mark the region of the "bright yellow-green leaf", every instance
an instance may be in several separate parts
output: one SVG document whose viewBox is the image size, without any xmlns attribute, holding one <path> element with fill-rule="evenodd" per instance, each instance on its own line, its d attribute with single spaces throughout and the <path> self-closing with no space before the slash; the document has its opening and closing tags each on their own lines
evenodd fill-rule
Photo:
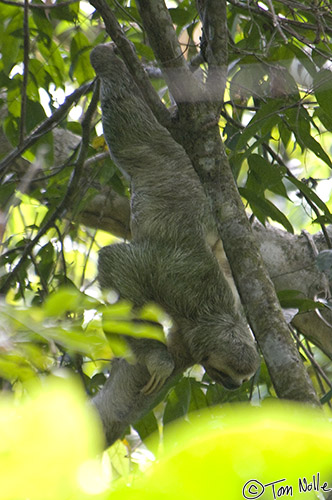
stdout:
<svg viewBox="0 0 332 500">
<path fill-rule="evenodd" d="M 331 462 L 332 458 L 332 424 L 326 420 L 321 412 L 295 405 L 277 402 L 264 408 L 244 407 L 239 405 L 221 409 L 218 418 L 213 419 L 206 413 L 194 417 L 192 425 L 176 424 L 168 437 L 165 456 L 150 471 L 131 486 L 120 488 L 109 497 L 113 500 L 142 499 L 197 500 L 217 498 L 231 500 L 239 500 L 243 498 L 268 500 L 281 497 L 280 493 L 292 492 L 292 498 L 300 500 L 318 498 L 313 495 L 313 484 L 309 493 L 302 490 L 313 482 L 313 476 L 317 485 L 318 473 L 321 487 L 326 480 L 332 488 Z M 276 481 L 274 496 L 272 486 L 268 484 Z"/>
<path fill-rule="evenodd" d="M 60 289 L 56 292 L 49 296 L 45 302 L 44 308 L 46 315 L 55 316 L 59 316 L 67 311 L 71 311 L 80 312 L 85 308 L 89 308 L 94 307 L 96 303 L 93 299 L 82 293 L 78 290 L 74 288 L 67 288 L 65 287 Z"/>
<path fill-rule="evenodd" d="M 1 397 L 0 402 L 0 470 L 1 500 L 45 500 L 103 498 L 99 495 L 88 495 L 89 490 L 98 494 L 102 488 L 101 481 L 96 487 L 97 468 L 95 460 L 102 447 L 102 441 L 100 428 L 93 412 L 88 406 L 80 386 L 70 379 L 48 381 L 43 391 L 34 389 L 24 404 L 17 404 L 10 398 Z M 82 469 L 85 473 L 82 478 Z"/>
</svg>

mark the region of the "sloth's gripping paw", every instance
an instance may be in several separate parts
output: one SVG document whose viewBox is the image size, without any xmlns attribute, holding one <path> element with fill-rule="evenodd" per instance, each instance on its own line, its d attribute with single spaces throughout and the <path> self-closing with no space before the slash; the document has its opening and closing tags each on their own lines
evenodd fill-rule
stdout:
<svg viewBox="0 0 332 500">
<path fill-rule="evenodd" d="M 159 391 L 163 386 L 168 378 L 172 373 L 174 369 L 174 362 L 172 356 L 165 350 L 155 350 L 150 353 L 146 358 L 146 365 L 151 377 L 141 390 L 144 395 L 149 395 Z"/>
</svg>

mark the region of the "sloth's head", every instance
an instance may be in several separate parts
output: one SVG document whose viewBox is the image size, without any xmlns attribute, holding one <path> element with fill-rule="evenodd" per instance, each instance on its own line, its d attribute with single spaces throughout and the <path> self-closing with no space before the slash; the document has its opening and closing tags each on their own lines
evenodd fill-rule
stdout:
<svg viewBox="0 0 332 500">
<path fill-rule="evenodd" d="M 239 320 L 239 322 L 234 322 L 234 318 L 228 320 L 224 315 L 221 321 L 210 323 L 202 324 L 196 328 L 194 336 L 195 340 L 191 345 L 191 351 L 196 362 L 202 365 L 212 380 L 223 385 L 227 389 L 236 389 L 253 376 L 259 367 L 260 359 L 257 349 L 257 345 L 252 334 L 246 324 Z"/>
<path fill-rule="evenodd" d="M 258 368 L 258 357 L 257 352 L 252 352 L 252 356 L 250 360 L 247 360 L 246 365 L 241 365 L 237 359 L 233 365 L 233 360 L 225 358 L 225 353 L 220 353 L 216 352 L 211 354 L 203 360 L 202 364 L 206 372 L 212 380 L 222 385 L 227 389 L 232 390 L 239 388 L 242 384 L 248 380 L 254 375 Z"/>
<path fill-rule="evenodd" d="M 117 49 L 114 43 L 110 42 L 111 43 L 102 44 L 97 46 L 91 51 L 90 56 L 90 60 L 93 67 L 98 75 L 103 76 L 108 76 L 111 71 L 115 69 L 119 66 L 124 66 L 123 62 L 117 56 Z"/>
<path fill-rule="evenodd" d="M 256 344 L 252 338 L 241 339 L 236 337 L 236 335 L 230 335 L 228 339 L 224 342 L 220 341 L 210 353 L 202 360 L 202 364 L 205 370 L 212 380 L 223 385 L 226 388 L 230 390 L 236 389 L 253 376 L 258 369 L 260 361 L 257 349 Z"/>
</svg>

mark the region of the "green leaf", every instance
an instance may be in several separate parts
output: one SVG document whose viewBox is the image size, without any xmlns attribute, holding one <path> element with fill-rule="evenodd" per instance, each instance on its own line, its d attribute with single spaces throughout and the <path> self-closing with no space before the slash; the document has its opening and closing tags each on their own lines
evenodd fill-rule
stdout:
<svg viewBox="0 0 332 500">
<path fill-rule="evenodd" d="M 38 35 L 43 43 L 48 46 L 50 45 L 53 35 L 53 29 L 52 24 L 49 18 L 48 18 L 44 9 L 35 8 L 31 10 L 32 17 L 35 23 L 38 30 L 37 31 Z"/>
<path fill-rule="evenodd" d="M 327 206 L 310 187 L 306 184 L 291 176 L 286 176 L 287 179 L 299 189 L 301 193 L 305 194 L 319 209 L 323 211 L 326 217 L 332 222 L 332 215 L 329 210 Z"/>
<path fill-rule="evenodd" d="M 314 85 L 315 95 L 318 103 L 326 114 L 331 117 L 332 113 L 332 71 L 325 69 L 321 69 L 316 75 L 313 82 Z"/>
<path fill-rule="evenodd" d="M 31 380 L 36 377 L 36 372 L 23 356 L 19 356 L 16 354 L 0 354 L 0 376 L 9 381 L 14 382 L 18 378 L 19 380 L 26 381 Z"/>
<path fill-rule="evenodd" d="M 257 216 L 264 225 L 266 217 L 269 217 L 284 226 L 287 231 L 291 233 L 294 233 L 293 227 L 287 218 L 273 203 L 266 199 L 262 196 L 259 196 L 254 192 L 246 188 L 239 188 L 239 191 L 242 196 L 247 199 L 255 215 L 258 214 Z M 264 220 L 261 220 L 260 214 L 264 214 Z"/>
<path fill-rule="evenodd" d="M 0 186 L 0 206 L 5 207 L 14 193 L 16 189 L 16 187 L 14 183 L 5 183 L 1 185 Z"/>
<path fill-rule="evenodd" d="M 330 131 L 332 131 L 332 116 L 327 114 L 322 108 L 319 107 L 315 109 L 314 113 L 314 117 L 316 116 L 327 130 Z"/>
<path fill-rule="evenodd" d="M 197 13 L 196 9 L 192 7 L 191 9 L 184 8 L 184 4 L 183 6 L 182 3 L 177 7 L 168 9 L 172 19 L 173 23 L 174 23 L 182 28 L 192 22 L 193 19 Z"/>
<path fill-rule="evenodd" d="M 47 117 L 46 116 L 44 109 L 40 103 L 38 102 L 32 101 L 29 99 L 27 99 L 26 126 L 27 132 L 30 132 Z"/>
<path fill-rule="evenodd" d="M 302 107 L 299 109 L 288 109 L 285 113 L 285 117 L 289 126 L 295 135 L 298 142 L 302 149 L 302 150 L 309 149 L 319 158 L 325 162 L 328 166 L 332 168 L 332 161 L 328 155 L 316 139 L 312 138 L 310 125 L 311 121 L 311 118 L 308 112 Z"/>
<path fill-rule="evenodd" d="M 92 80 L 95 76 L 94 72 L 91 65 L 89 56 L 91 45 L 87 37 L 79 30 L 72 39 L 70 48 L 71 60 L 71 65 L 70 69 L 69 74 L 72 78 L 75 77 L 80 85 L 84 83 L 89 80 Z"/>
<path fill-rule="evenodd" d="M 67 312 L 74 311 L 77 313 L 81 312 L 85 309 L 95 308 L 97 306 L 97 302 L 93 299 L 73 287 L 63 287 L 58 290 L 49 296 L 46 300 L 44 306 L 44 311 L 47 316 L 60 316 L 67 313 Z"/>
<path fill-rule="evenodd" d="M 151 304 L 147 304 L 139 311 L 138 312 L 138 318 L 140 319 L 158 323 L 164 321 L 166 317 L 166 314 L 162 308 L 158 305 L 154 303 L 149 303 Z"/>
<path fill-rule="evenodd" d="M 292 133 L 288 126 L 282 121 L 280 122 L 279 122 L 278 126 L 280 137 L 285 149 L 286 149 L 288 145 L 292 135 Z"/>
<path fill-rule="evenodd" d="M 331 389 L 321 398 L 320 403 L 323 404 L 324 404 L 328 402 L 332 399 L 332 389 Z"/>
<path fill-rule="evenodd" d="M 221 403 L 225 400 L 225 395 L 226 391 L 224 387 L 219 384 L 211 383 L 208 386 L 206 393 L 206 397 L 207 405 L 210 406 L 214 406 Z"/>
<path fill-rule="evenodd" d="M 78 475 L 85 477 L 95 476 L 93 480 L 98 482 L 98 474 L 92 465 L 97 455 L 102 452 L 102 435 L 100 426 L 95 415 L 88 407 L 84 393 L 79 384 L 71 379 L 67 375 L 64 380 L 56 379 L 45 381 L 41 384 L 29 384 L 21 391 L 30 395 L 19 402 L 19 398 L 3 397 L 0 402 L 1 448 L 0 462 L 1 474 L 1 500 L 30 498 L 36 500 L 68 498 L 85 500 L 90 496 L 83 491 Z M 64 455 L 63 450 L 70 442 L 69 448 Z"/>
<path fill-rule="evenodd" d="M 188 378 L 184 377 L 170 392 L 168 396 L 163 418 L 164 425 L 170 422 L 187 414 L 189 407 L 191 395 L 191 385 Z"/>
<path fill-rule="evenodd" d="M 138 54 L 143 57 L 149 61 L 155 61 L 155 56 L 153 50 L 147 45 L 139 42 L 135 42 L 135 47 Z"/>
<path fill-rule="evenodd" d="M 75 3 L 66 5 L 64 4 L 58 7 L 54 7 L 52 10 L 52 17 L 56 19 L 67 21 L 74 23 L 77 21 L 78 14 L 79 10 L 79 2 Z"/>
<path fill-rule="evenodd" d="M 300 47 L 292 43 L 289 43 L 288 46 L 289 50 L 291 50 L 296 56 L 298 60 L 312 77 L 314 77 L 315 76 L 317 72 L 316 67 L 311 58 L 309 51 L 304 50 Z"/>
<path fill-rule="evenodd" d="M 10 115 L 11 116 L 8 116 L 4 119 L 3 128 L 6 136 L 10 143 L 14 146 L 18 145 L 19 133 L 19 119 Z"/>
<path fill-rule="evenodd" d="M 38 271 L 43 279 L 44 279 L 47 283 L 49 279 L 54 266 L 55 265 L 54 258 L 55 255 L 54 248 L 50 241 L 41 248 L 37 254 L 40 260 L 38 264 Z"/>
<path fill-rule="evenodd" d="M 250 407 L 246 405 L 228 405 L 216 411 L 213 419 L 210 411 L 192 417 L 190 423 L 183 421 L 174 425 L 173 429 L 165 439 L 164 446 L 165 452 L 157 464 L 128 487 L 128 481 L 120 483 L 110 497 L 115 500 L 157 500 L 206 499 L 239 500 L 243 498 L 260 498 L 268 500 L 275 498 L 290 498 L 293 494 L 296 500 L 303 498 L 313 499 L 315 495 L 312 484 L 313 476 L 316 483 L 319 475 L 321 483 L 329 478 L 332 456 L 332 434 L 330 420 L 319 410 L 308 409 L 305 405 L 279 401 L 260 407 Z M 299 494 L 299 478 L 305 477 L 309 487 L 307 494 Z M 271 481 L 283 481 L 275 485 L 275 490 L 271 488 Z M 293 489 L 286 494 L 285 485 Z M 315 465 L 320 474 L 313 472 Z"/>
<path fill-rule="evenodd" d="M 4 71 L 9 74 L 14 65 L 20 62 L 19 56 L 22 39 L 14 34 L 20 29 L 22 34 L 23 16 L 23 9 L 19 9 L 15 11 L 13 16 L 5 27 L 5 31 L 1 36 L 2 40 L 1 49 L 1 59 L 4 67 Z M 1 16 L 5 6 L 1 4 Z"/>
<path fill-rule="evenodd" d="M 278 167 L 271 163 L 261 156 L 257 154 L 251 154 L 248 158 L 248 163 L 251 171 L 255 176 L 255 178 L 258 184 L 263 190 L 268 189 L 273 192 L 283 197 L 288 198 L 287 190 L 282 182 L 283 174 L 286 170 L 281 167 Z"/>
<path fill-rule="evenodd" d="M 242 61 L 239 61 L 240 68 L 233 77 L 230 82 L 230 100 L 236 103 L 243 104 L 248 101 L 249 98 L 253 96 L 257 97 L 263 94 L 262 82 L 264 82 L 263 78 L 266 74 L 266 68 L 262 65 L 255 62 L 252 64 L 245 64 L 241 66 Z M 239 115 L 241 111 L 236 110 Z"/>
<path fill-rule="evenodd" d="M 158 423 L 153 411 L 151 411 L 141 419 L 133 424 L 134 429 L 137 431 L 143 441 L 145 439 L 153 433 L 158 431 Z"/>
<path fill-rule="evenodd" d="M 22 75 L 16 74 L 10 82 L 7 93 L 7 107 L 9 114 L 17 118 L 19 118 L 21 114 L 21 99 L 22 79 Z"/>
<path fill-rule="evenodd" d="M 238 141 L 236 148 L 238 150 L 244 148 L 248 141 L 257 134 L 262 135 L 270 135 L 272 128 L 278 124 L 280 120 L 279 116 L 278 111 L 283 105 L 283 101 L 278 99 L 276 100 L 271 100 L 263 104 L 259 111 L 257 112 L 243 131 Z"/>
<path fill-rule="evenodd" d="M 136 320 L 129 321 L 113 319 L 108 319 L 103 321 L 103 327 L 107 334 L 112 334 L 127 335 L 139 338 L 148 338 L 155 339 L 160 341 L 164 341 L 164 336 L 163 329 L 161 325 L 154 324 L 143 321 L 134 321 Z"/>
<path fill-rule="evenodd" d="M 37 47 L 44 59 L 45 63 L 44 67 L 46 72 L 50 75 L 51 79 L 55 84 L 56 86 L 63 87 L 65 77 L 68 72 L 67 70 L 59 48 L 56 43 L 52 40 L 49 47 L 45 45 L 41 42 L 37 41 Z"/>
<path fill-rule="evenodd" d="M 190 377 L 189 380 L 191 388 L 191 395 L 189 408 L 189 412 L 192 412 L 207 407 L 207 399 L 205 394 L 203 390 L 203 384 L 195 379 Z"/>
<path fill-rule="evenodd" d="M 294 308 L 299 310 L 299 312 L 306 312 L 312 310 L 319 309 L 323 309 L 326 307 L 322 303 L 303 297 L 303 293 L 299 291 L 295 290 L 283 290 L 276 293 L 280 302 L 282 308 Z"/>
</svg>

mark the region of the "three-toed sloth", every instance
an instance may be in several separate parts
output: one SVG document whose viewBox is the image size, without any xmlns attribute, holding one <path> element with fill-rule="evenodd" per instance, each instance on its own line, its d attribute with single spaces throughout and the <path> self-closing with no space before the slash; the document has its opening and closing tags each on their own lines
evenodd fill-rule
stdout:
<svg viewBox="0 0 332 500">
<path fill-rule="evenodd" d="M 102 249 L 99 256 L 99 281 L 102 288 L 116 290 L 121 298 L 129 300 L 137 309 L 150 302 L 158 303 L 171 317 L 173 326 L 168 336 L 166 345 L 156 340 L 128 337 L 128 342 L 136 358 L 138 373 L 145 374 L 142 381 L 134 380 L 136 390 L 147 396 L 159 391 L 167 379 L 175 372 L 182 371 L 195 364 L 201 364 L 212 379 L 230 389 L 236 388 L 253 375 L 258 367 L 259 357 L 254 339 L 236 304 L 231 288 L 212 251 L 209 242 L 217 240 L 215 227 L 207 199 L 197 175 L 184 149 L 157 120 L 147 104 L 122 60 L 116 55 L 112 44 L 97 46 L 91 53 L 91 62 L 100 80 L 100 94 L 104 134 L 113 160 L 131 181 L 131 243 L 113 244 Z M 122 382 L 123 391 L 127 390 Z"/>
</svg>

